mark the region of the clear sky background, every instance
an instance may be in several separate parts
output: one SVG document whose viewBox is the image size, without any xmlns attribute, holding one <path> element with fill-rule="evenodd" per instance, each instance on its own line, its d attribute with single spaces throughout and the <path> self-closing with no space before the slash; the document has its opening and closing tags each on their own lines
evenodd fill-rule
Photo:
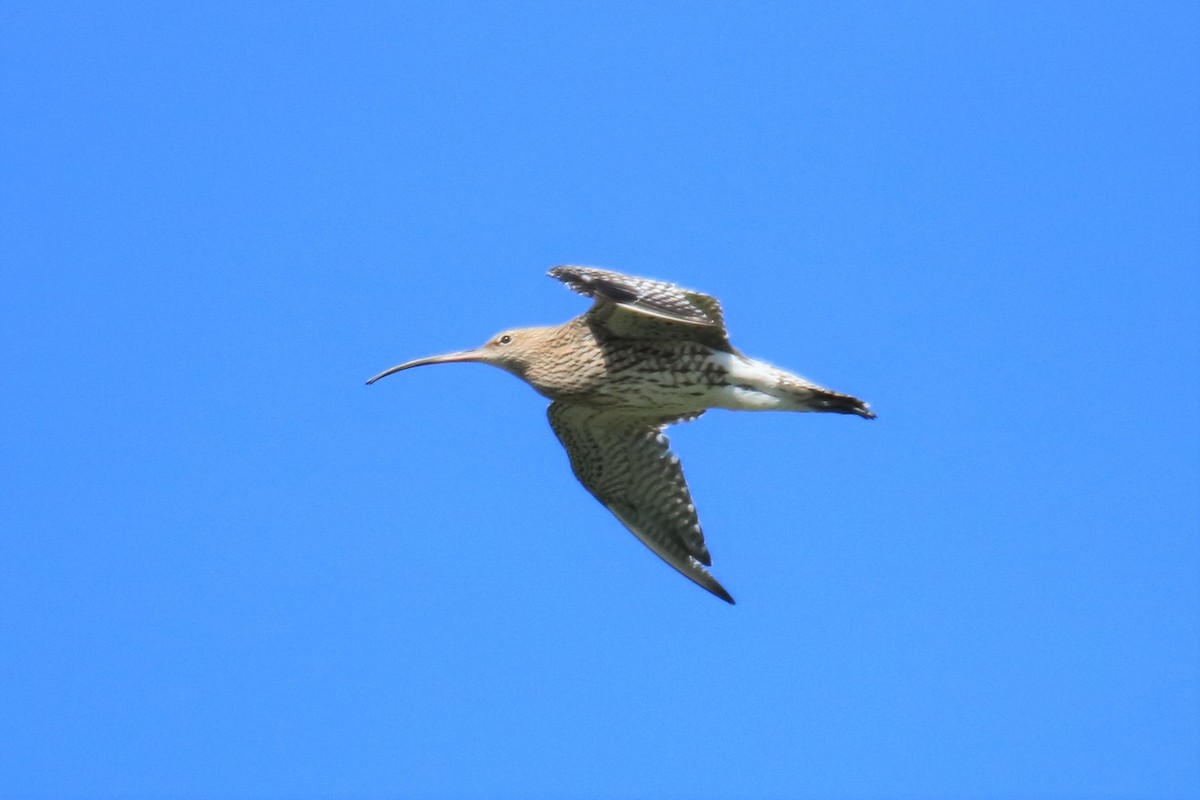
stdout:
<svg viewBox="0 0 1200 800">
<path fill-rule="evenodd" d="M 378 4 L 36 3 L 0 7 L 0 338 L 0 797 L 712 797 L 1199 797 L 1200 782 L 1200 8 L 1194 3 L 720 4 L 716 3 Z M 738 347 L 872 403 L 878 421 L 831 415 L 713 413 L 674 432 L 731 608 L 687 582 L 650 554 L 575 482 L 534 391 L 502 372 L 474 364 L 426 368 L 364 387 L 367 376 L 405 359 L 477 345 L 501 328 L 566 321 L 588 305 L 543 273 L 566 261 L 676 281 L 719 296 Z"/>
</svg>

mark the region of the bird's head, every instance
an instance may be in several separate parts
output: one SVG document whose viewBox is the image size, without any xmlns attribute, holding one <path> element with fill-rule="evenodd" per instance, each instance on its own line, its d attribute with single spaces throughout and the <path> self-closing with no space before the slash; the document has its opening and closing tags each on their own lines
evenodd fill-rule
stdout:
<svg viewBox="0 0 1200 800">
<path fill-rule="evenodd" d="M 547 328 L 523 328 L 502 331 L 491 338 L 479 348 L 423 358 L 396 365 L 369 379 L 366 384 L 371 384 L 384 377 L 410 368 L 432 364 L 467 362 L 485 363 L 505 370 L 524 379 L 530 363 L 536 357 L 537 349 L 544 339 Z"/>
</svg>

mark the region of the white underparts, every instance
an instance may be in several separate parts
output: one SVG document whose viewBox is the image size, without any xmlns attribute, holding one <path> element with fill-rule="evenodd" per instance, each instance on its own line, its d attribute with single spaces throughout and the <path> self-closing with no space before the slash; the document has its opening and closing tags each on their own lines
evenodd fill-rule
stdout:
<svg viewBox="0 0 1200 800">
<path fill-rule="evenodd" d="M 806 387 L 816 387 L 811 382 L 762 362 L 753 360 L 731 353 L 715 352 L 710 358 L 727 372 L 727 384 L 723 386 L 714 386 L 708 399 L 714 407 L 736 410 L 760 411 L 781 410 L 812 410 L 803 400 L 802 390 Z"/>
</svg>

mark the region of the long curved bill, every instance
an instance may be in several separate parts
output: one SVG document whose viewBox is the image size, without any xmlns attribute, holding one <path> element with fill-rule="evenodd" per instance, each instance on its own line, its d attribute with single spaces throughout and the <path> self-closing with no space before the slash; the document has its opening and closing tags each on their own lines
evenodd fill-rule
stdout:
<svg viewBox="0 0 1200 800">
<path fill-rule="evenodd" d="M 392 367 L 370 378 L 366 383 L 369 385 L 385 377 L 401 371 L 416 367 L 433 364 L 464 362 L 473 362 L 482 360 L 482 354 L 477 350 L 467 350 L 423 358 L 403 363 Z"/>
</svg>

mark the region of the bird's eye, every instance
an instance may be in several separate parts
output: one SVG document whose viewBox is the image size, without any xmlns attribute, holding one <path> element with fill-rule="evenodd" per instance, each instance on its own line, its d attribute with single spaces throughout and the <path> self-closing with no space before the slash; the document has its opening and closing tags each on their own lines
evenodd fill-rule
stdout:
<svg viewBox="0 0 1200 800">
<path fill-rule="evenodd" d="M 508 344 L 512 341 L 512 337 L 507 334 L 501 336 L 498 340 L 500 344 Z"/>
</svg>

